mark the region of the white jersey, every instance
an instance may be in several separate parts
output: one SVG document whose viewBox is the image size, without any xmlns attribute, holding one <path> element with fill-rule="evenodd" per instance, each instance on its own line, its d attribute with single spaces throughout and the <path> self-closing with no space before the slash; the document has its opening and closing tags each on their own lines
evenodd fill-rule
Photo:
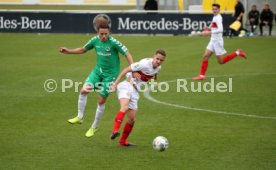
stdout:
<svg viewBox="0 0 276 170">
<path fill-rule="evenodd" d="M 130 65 L 132 71 L 137 71 L 141 76 L 141 81 L 140 79 L 138 80 L 132 77 L 132 73 L 130 72 L 125 75 L 129 78 L 128 79 L 118 84 L 117 89 L 118 100 L 119 99 L 129 99 L 129 103 L 128 106 L 130 109 L 137 110 L 138 106 L 139 94 L 137 90 L 141 90 L 141 84 L 148 81 L 152 78 L 160 71 L 161 67 L 153 68 L 153 58 L 146 58 Z"/>
<path fill-rule="evenodd" d="M 143 59 L 138 62 L 134 63 L 130 65 L 131 69 L 133 72 L 137 72 L 141 75 L 141 79 L 137 79 L 133 78 L 131 79 L 132 83 L 134 83 L 137 87 L 139 90 L 142 83 L 143 82 L 147 82 L 152 78 L 160 71 L 161 67 L 161 66 L 156 67 L 158 68 L 153 68 L 153 58 L 147 58 Z M 129 74 L 126 76 L 130 76 L 133 74 Z"/>
<path fill-rule="evenodd" d="M 216 14 L 218 15 L 214 16 L 212 22 L 210 26 L 211 28 L 211 41 L 223 41 L 223 29 L 222 18 L 221 14 Z"/>
</svg>

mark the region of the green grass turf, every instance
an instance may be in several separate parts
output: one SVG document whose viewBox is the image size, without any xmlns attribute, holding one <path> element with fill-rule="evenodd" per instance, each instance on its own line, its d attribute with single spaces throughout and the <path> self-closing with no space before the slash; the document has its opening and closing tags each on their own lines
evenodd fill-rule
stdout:
<svg viewBox="0 0 276 170">
<path fill-rule="evenodd" d="M 100 124 L 100 129 L 92 139 L 85 138 L 84 134 L 91 124 L 94 114 L 97 94 L 93 93 L 89 95 L 84 124 L 80 125 L 69 125 L 66 120 L 76 115 L 78 94 L 71 88 L 61 93 L 61 79 L 71 79 L 77 82 L 83 82 L 95 64 L 95 55 L 94 50 L 83 55 L 63 55 L 58 52 L 59 47 L 64 46 L 72 48 L 81 46 L 89 40 L 92 35 L 54 34 L 0 34 L 0 101 L 0 169 L 97 169 L 149 169 L 158 170 L 162 169 L 213 170 L 273 170 L 276 166 L 276 119 L 262 119 L 189 110 L 156 104 L 149 101 L 141 94 L 137 119 L 133 132 L 128 139 L 139 145 L 134 148 L 121 148 L 116 146 L 116 141 L 110 141 L 109 136 L 113 126 L 114 117 L 119 108 L 115 93 L 109 97 L 105 113 Z M 225 39 L 225 47 L 229 52 L 234 51 L 238 46 L 248 53 L 248 60 L 237 58 L 225 65 L 217 64 L 215 57 L 211 58 L 207 74 L 216 76 L 227 75 L 233 78 L 233 93 L 175 93 L 175 82 L 170 83 L 172 89 L 167 93 L 156 93 L 150 94 L 155 98 L 162 101 L 186 106 L 221 111 L 275 117 L 276 92 L 275 87 L 276 79 L 275 38 L 261 37 Z M 136 60 L 149 56 L 158 48 L 164 48 L 167 52 L 168 56 L 159 76 L 159 81 L 173 80 L 179 78 L 187 78 L 197 75 L 200 65 L 201 56 L 209 40 L 208 38 L 189 37 L 127 36 L 115 36 L 128 47 Z M 157 152 L 152 149 L 151 142 L 157 135 L 163 135 L 168 138 L 170 145 L 168 150 L 164 152 Z M 44 81 L 51 78 L 56 80 L 59 85 L 55 93 L 46 93 L 43 86 Z M 228 77 L 216 77 L 216 81 L 228 81 Z M 122 58 L 122 67 L 126 66 L 126 61 Z"/>
<path fill-rule="evenodd" d="M 44 10 L 81 10 L 128 10 L 137 8 L 134 6 L 108 6 L 90 5 L 0 5 L 0 9 L 21 9 L 28 10 L 26 9 L 37 10 L 41 9 Z"/>
</svg>

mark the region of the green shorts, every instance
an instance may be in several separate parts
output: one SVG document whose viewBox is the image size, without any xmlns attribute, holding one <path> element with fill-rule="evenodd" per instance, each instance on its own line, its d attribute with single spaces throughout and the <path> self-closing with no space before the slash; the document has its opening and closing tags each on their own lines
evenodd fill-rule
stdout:
<svg viewBox="0 0 276 170">
<path fill-rule="evenodd" d="M 109 88 L 116 79 L 118 75 L 118 73 L 107 73 L 101 72 L 100 68 L 95 67 L 85 81 L 85 85 L 87 85 L 91 86 L 93 90 L 99 92 L 100 95 L 106 98 L 109 94 Z"/>
</svg>

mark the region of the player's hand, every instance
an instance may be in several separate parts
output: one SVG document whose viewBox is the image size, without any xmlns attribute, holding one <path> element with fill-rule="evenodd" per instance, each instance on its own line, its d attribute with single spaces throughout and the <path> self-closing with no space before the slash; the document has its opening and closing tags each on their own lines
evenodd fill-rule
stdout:
<svg viewBox="0 0 276 170">
<path fill-rule="evenodd" d="M 133 77 L 139 80 L 141 79 L 141 75 L 137 72 L 133 72 L 132 75 Z"/>
<path fill-rule="evenodd" d="M 69 52 L 68 48 L 62 47 L 58 50 L 62 53 L 66 54 L 70 53 Z"/>
<path fill-rule="evenodd" d="M 117 86 L 114 82 L 110 87 L 109 91 L 110 89 L 110 92 L 112 92 L 116 91 Z"/>
<path fill-rule="evenodd" d="M 206 36 L 210 35 L 210 31 L 202 31 L 200 34 L 200 35 L 205 36 Z"/>
<path fill-rule="evenodd" d="M 203 31 L 211 31 L 211 28 L 207 27 L 205 27 L 204 26 Z"/>
</svg>

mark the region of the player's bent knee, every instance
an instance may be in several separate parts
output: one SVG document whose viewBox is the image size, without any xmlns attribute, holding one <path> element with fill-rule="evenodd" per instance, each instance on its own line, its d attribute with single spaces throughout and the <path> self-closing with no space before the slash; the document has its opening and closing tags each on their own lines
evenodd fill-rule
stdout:
<svg viewBox="0 0 276 170">
<path fill-rule="evenodd" d="M 105 104 L 105 101 L 100 101 L 99 100 L 98 105 L 101 105 Z"/>
<path fill-rule="evenodd" d="M 205 54 L 203 56 L 203 60 L 208 60 L 209 58 L 209 56 Z"/>
<path fill-rule="evenodd" d="M 129 118 L 128 121 L 129 124 L 134 125 L 135 121 L 135 118 Z"/>
<path fill-rule="evenodd" d="M 82 87 L 80 91 L 82 93 L 80 94 L 86 95 L 93 90 L 92 89 L 90 86 L 85 85 L 85 86 Z"/>
<path fill-rule="evenodd" d="M 224 61 L 218 60 L 219 65 L 220 64 L 224 64 Z"/>
<path fill-rule="evenodd" d="M 217 56 L 217 62 L 220 64 L 224 64 L 225 63 L 223 59 L 223 56 Z"/>
<path fill-rule="evenodd" d="M 125 106 L 121 106 L 120 111 L 125 112 L 129 109 L 128 105 L 123 105 Z"/>
<path fill-rule="evenodd" d="M 80 92 L 82 95 L 86 95 L 90 93 L 89 92 L 82 88 L 80 91 Z"/>
<path fill-rule="evenodd" d="M 105 104 L 106 98 L 102 97 L 104 96 L 99 96 L 98 100 L 98 104 L 101 105 Z"/>
</svg>

